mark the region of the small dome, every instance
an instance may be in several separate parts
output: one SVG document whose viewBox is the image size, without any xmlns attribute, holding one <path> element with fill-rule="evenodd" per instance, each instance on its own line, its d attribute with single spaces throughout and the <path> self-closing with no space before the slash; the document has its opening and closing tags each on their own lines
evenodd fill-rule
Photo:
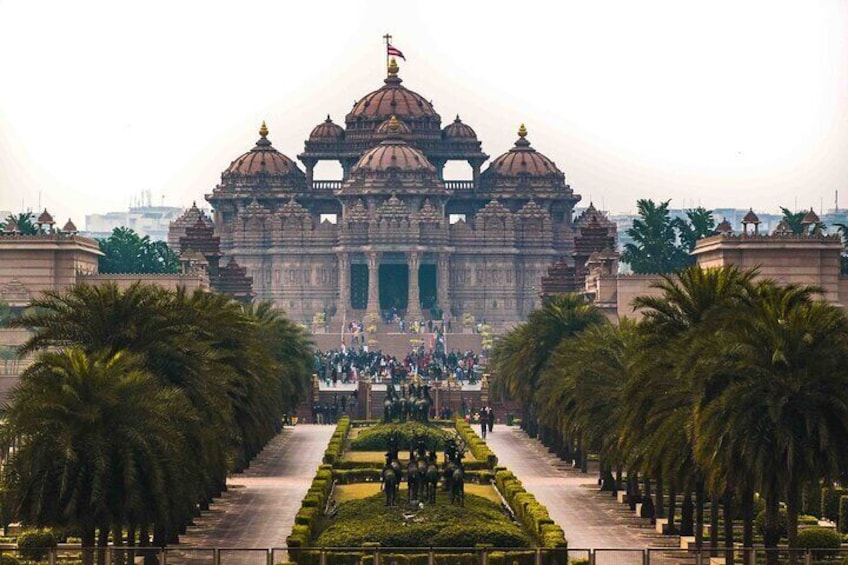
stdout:
<svg viewBox="0 0 848 565">
<path fill-rule="evenodd" d="M 388 119 L 381 123 L 375 131 L 375 134 L 379 136 L 388 136 L 392 135 L 397 136 L 402 136 L 411 134 L 412 132 L 411 128 L 402 120 L 393 115 Z"/>
<path fill-rule="evenodd" d="M 520 175 L 539 176 L 559 175 L 563 174 L 549 158 L 538 152 L 530 146 L 530 142 L 526 139 L 527 133 L 526 127 L 522 123 L 518 131 L 519 138 L 515 143 L 514 147 L 494 160 L 483 174 L 487 176 L 516 176 Z"/>
<path fill-rule="evenodd" d="M 421 171 L 436 174 L 436 169 L 422 152 L 401 140 L 395 139 L 387 139 L 364 154 L 358 161 L 351 170 L 351 175 L 355 176 L 362 172 L 382 172 L 392 170 L 404 172 L 416 172 Z"/>
<path fill-rule="evenodd" d="M 70 218 L 68 220 L 62 229 L 62 231 L 69 233 L 75 233 L 79 230 L 77 228 Z"/>
<path fill-rule="evenodd" d="M 328 115 L 326 120 L 315 127 L 310 134 L 309 139 L 310 141 L 325 142 L 333 142 L 343 140 L 345 133 L 343 128 L 333 122 L 329 115 Z"/>
<path fill-rule="evenodd" d="M 720 234 L 728 234 L 733 231 L 732 227 L 729 221 L 726 218 L 716 226 L 716 231 Z"/>
<path fill-rule="evenodd" d="M 303 172 L 298 168 L 295 162 L 272 147 L 271 142 L 267 139 L 268 129 L 264 122 L 259 131 L 261 137 L 253 149 L 234 160 L 222 175 L 224 177 L 235 175 L 248 176 L 252 175 L 265 174 L 273 176 L 281 176 L 294 175 L 303 176 Z"/>
<path fill-rule="evenodd" d="M 51 225 L 56 224 L 50 213 L 45 209 L 39 216 L 36 222 L 38 224 L 42 224 Z"/>
<path fill-rule="evenodd" d="M 443 139 L 448 140 L 467 141 L 477 141 L 476 132 L 469 126 L 461 121 L 461 120 L 458 114 L 454 122 L 445 127 L 442 132 Z"/>
<path fill-rule="evenodd" d="M 742 224 L 757 224 L 761 223 L 757 215 L 753 212 L 752 207 L 747 214 L 743 217 Z"/>
</svg>

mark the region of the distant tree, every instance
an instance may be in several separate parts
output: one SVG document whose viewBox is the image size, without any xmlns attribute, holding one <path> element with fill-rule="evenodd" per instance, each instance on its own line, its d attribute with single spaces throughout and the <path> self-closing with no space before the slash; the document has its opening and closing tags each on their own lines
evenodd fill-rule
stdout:
<svg viewBox="0 0 848 565">
<path fill-rule="evenodd" d="M 10 306 L 4 301 L 0 298 L 0 327 L 4 326 L 8 320 L 12 318 L 14 314 Z"/>
<path fill-rule="evenodd" d="M 715 221 L 712 210 L 708 210 L 700 206 L 686 211 L 687 221 L 681 218 L 678 222 L 678 227 L 680 231 L 680 239 L 687 252 L 691 252 L 694 248 L 698 240 L 715 234 Z"/>
<path fill-rule="evenodd" d="M 630 265 L 635 273 L 670 273 L 684 268 L 688 263 L 688 253 L 678 245 L 679 222 L 671 217 L 668 209 L 670 200 L 658 204 L 649 199 L 641 199 L 636 202 L 639 215 L 627 233 L 635 242 L 626 244 L 621 259 Z"/>
<path fill-rule="evenodd" d="M 109 238 L 97 240 L 104 255 L 99 262 L 99 269 L 101 273 L 175 273 L 179 271 L 179 262 L 176 254 L 164 241 L 151 241 L 148 236 L 141 237 L 130 228 L 122 227 L 114 229 Z"/>
<path fill-rule="evenodd" d="M 10 220 L 17 224 L 18 231 L 25 235 L 34 235 L 38 233 L 38 228 L 33 222 L 31 214 L 27 212 L 23 212 L 16 214 L 10 214 L 2 223 L 3 228 Z"/>
<path fill-rule="evenodd" d="M 792 212 L 788 209 L 784 207 L 780 207 L 781 211 L 783 215 L 782 219 L 794 234 L 801 234 L 803 230 L 802 224 L 801 223 L 806 213 L 805 211 L 797 212 Z"/>
</svg>

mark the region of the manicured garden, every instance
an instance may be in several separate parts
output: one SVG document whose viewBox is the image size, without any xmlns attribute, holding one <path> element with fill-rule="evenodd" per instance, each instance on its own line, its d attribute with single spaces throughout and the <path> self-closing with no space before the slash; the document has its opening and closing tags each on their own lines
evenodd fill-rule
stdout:
<svg viewBox="0 0 848 565">
<path fill-rule="evenodd" d="M 566 543 L 562 529 L 553 523 L 546 511 L 507 468 L 497 466 L 497 458 L 466 422 L 396 423 L 352 422 L 343 417 L 334 432 L 321 465 L 305 498 L 287 542 L 292 560 L 302 564 L 317 562 L 316 551 L 307 548 L 349 548 L 350 563 L 360 564 L 368 551 L 352 549 L 366 546 L 388 548 L 473 548 L 481 544 L 497 548 L 523 548 L 530 558 L 533 553 L 530 548 L 565 549 Z M 452 503 L 450 494 L 440 482 L 436 492 L 436 502 L 411 500 L 403 479 L 394 505 L 389 505 L 381 484 L 386 452 L 394 441 L 402 468 L 406 470 L 410 444 L 423 438 L 429 450 L 436 451 L 456 442 L 464 452 L 464 504 Z M 524 562 L 526 556 L 510 553 L 510 561 Z M 444 457 L 440 454 L 438 458 L 440 472 Z M 402 561 L 409 563 L 417 558 L 405 557 Z"/>
</svg>

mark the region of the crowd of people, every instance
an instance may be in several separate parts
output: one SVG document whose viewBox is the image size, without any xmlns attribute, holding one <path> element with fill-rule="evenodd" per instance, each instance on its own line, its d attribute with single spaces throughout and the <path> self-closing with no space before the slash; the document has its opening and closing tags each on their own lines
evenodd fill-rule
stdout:
<svg viewBox="0 0 848 565">
<path fill-rule="evenodd" d="M 475 368 L 479 366 L 479 356 L 471 351 L 461 352 L 453 350 L 446 354 L 443 349 L 425 349 L 423 345 L 409 353 L 401 359 L 378 351 L 369 351 L 367 347 L 356 348 L 354 347 L 328 351 L 320 351 L 315 353 L 315 372 L 328 386 L 336 386 L 340 384 L 356 383 L 367 376 L 377 383 L 390 383 L 397 385 L 414 376 L 419 376 L 426 381 L 441 381 L 452 375 L 459 381 L 474 383 L 476 378 Z"/>
</svg>

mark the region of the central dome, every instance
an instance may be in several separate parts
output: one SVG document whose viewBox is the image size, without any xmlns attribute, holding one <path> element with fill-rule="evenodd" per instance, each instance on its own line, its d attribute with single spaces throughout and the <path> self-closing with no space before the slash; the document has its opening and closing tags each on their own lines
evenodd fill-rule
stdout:
<svg viewBox="0 0 848 565">
<path fill-rule="evenodd" d="M 375 173 L 393 170 L 400 172 L 419 172 L 436 173 L 436 169 L 423 153 L 400 138 L 400 122 L 393 116 L 387 129 L 389 137 L 378 145 L 363 154 L 351 170 L 351 176 L 356 176 L 364 172 L 371 172 Z"/>
<path fill-rule="evenodd" d="M 401 122 L 393 115 L 386 126 L 388 137 L 377 145 L 366 151 L 351 168 L 349 178 L 342 188 L 343 192 L 384 192 L 388 190 L 395 192 L 416 192 L 422 190 L 434 191 L 438 193 L 444 192 L 444 186 L 439 180 L 437 170 L 422 151 L 406 142 L 401 136 Z"/>
<path fill-rule="evenodd" d="M 402 80 L 397 75 L 399 69 L 394 58 L 388 68 L 388 74 L 383 87 L 368 94 L 356 103 L 346 118 L 347 121 L 359 119 L 384 120 L 394 116 L 401 118 L 419 118 L 427 116 L 439 117 L 431 103 L 419 94 L 402 86 Z"/>
</svg>

